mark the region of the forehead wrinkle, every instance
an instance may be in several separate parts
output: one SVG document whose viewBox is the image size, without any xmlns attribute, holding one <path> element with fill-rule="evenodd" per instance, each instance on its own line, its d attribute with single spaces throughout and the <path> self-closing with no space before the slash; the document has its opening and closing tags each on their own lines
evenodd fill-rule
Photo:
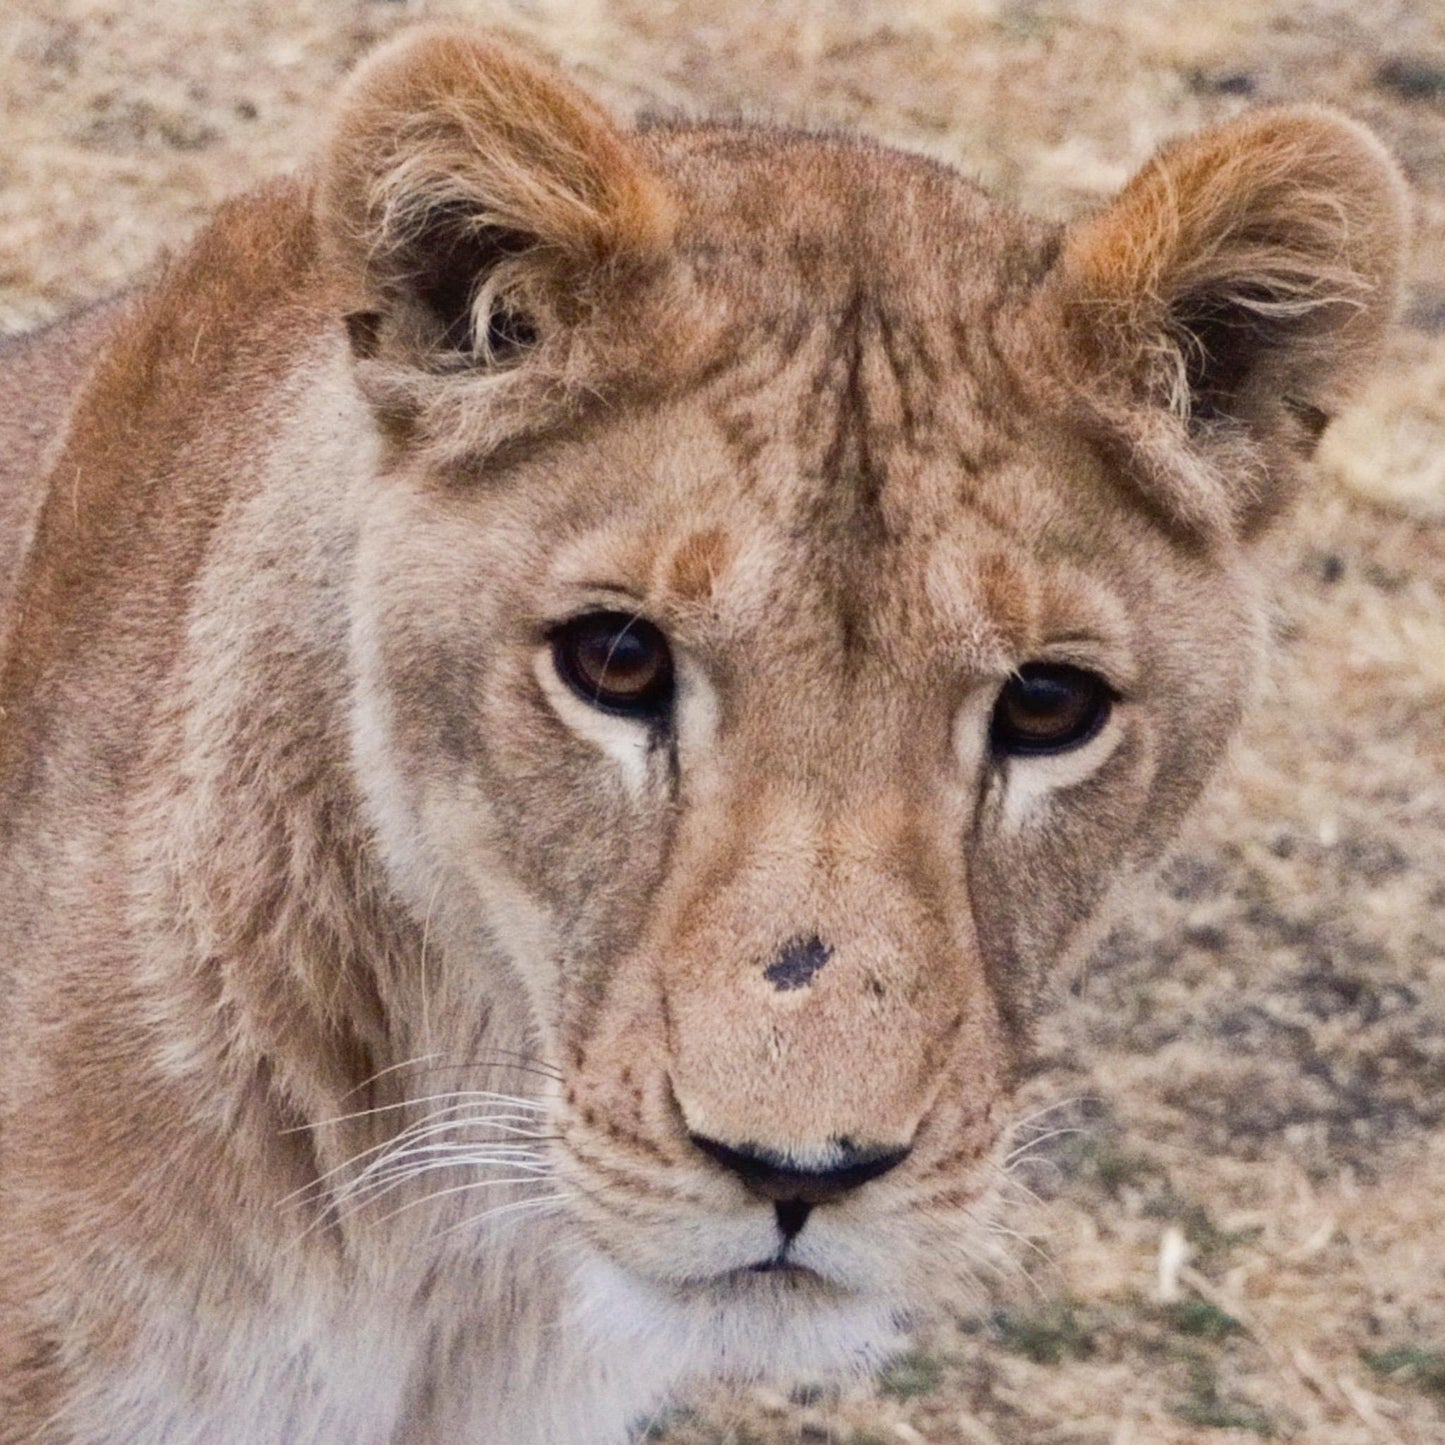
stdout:
<svg viewBox="0 0 1445 1445">
<path fill-rule="evenodd" d="M 979 366 L 950 357 L 950 331 L 962 325 L 971 337 L 988 330 L 999 298 L 976 293 L 989 278 L 975 276 L 973 292 L 952 292 L 924 310 L 880 288 L 878 277 L 852 264 L 825 285 L 816 279 L 805 298 L 766 298 L 738 324 L 719 344 L 726 346 L 727 363 L 710 367 L 683 403 L 721 445 L 732 468 L 730 489 L 759 498 L 767 512 L 807 532 L 834 535 L 847 551 L 876 537 L 911 531 L 925 517 L 945 517 L 964 480 L 1001 465 L 998 431 Z"/>
<path fill-rule="evenodd" d="M 927 328 L 892 307 L 871 282 L 858 280 L 846 302 L 832 311 L 799 418 L 798 446 L 816 488 L 811 505 L 816 524 L 843 533 L 855 545 L 907 530 L 915 506 L 924 500 L 917 487 L 920 470 L 937 455 L 940 444 L 936 423 L 937 362 L 929 355 Z"/>
<path fill-rule="evenodd" d="M 959 570 L 975 565 L 980 531 L 1000 547 L 1027 547 L 1039 519 L 1013 514 L 1009 453 L 998 456 L 987 477 L 965 477 L 949 444 L 980 424 L 973 406 L 926 395 L 935 358 L 925 356 L 933 335 L 919 316 L 885 316 L 882 303 L 860 287 L 849 303 L 790 331 L 786 342 L 748 350 L 630 436 L 634 473 L 649 478 L 598 548 L 609 556 L 623 583 L 699 638 L 723 644 L 787 613 L 830 655 L 841 638 L 844 654 L 872 639 L 910 671 L 939 645 L 920 633 L 911 613 L 938 614 L 926 627 L 945 629 L 964 665 L 1005 669 L 1034 640 L 1021 579 L 990 582 L 993 595 L 964 600 L 957 575 L 945 581 L 940 596 L 886 598 L 920 569 L 909 554 L 967 526 L 974 547 Z M 871 466 L 873 484 L 886 483 L 886 502 L 864 482 Z M 790 410 L 797 424 L 793 435 L 777 421 Z M 891 620 L 867 618 L 873 611 L 892 613 Z"/>
</svg>

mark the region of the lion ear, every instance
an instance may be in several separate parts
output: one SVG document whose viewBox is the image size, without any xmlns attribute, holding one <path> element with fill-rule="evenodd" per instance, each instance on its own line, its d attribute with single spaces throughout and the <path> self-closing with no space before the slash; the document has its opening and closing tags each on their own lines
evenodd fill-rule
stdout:
<svg viewBox="0 0 1445 1445">
<path fill-rule="evenodd" d="M 1061 311 L 1069 370 L 1084 383 L 1136 459 L 1155 472 L 1157 498 L 1185 524 L 1238 529 L 1276 510 L 1286 501 L 1299 460 L 1375 358 L 1397 304 L 1408 225 L 1407 190 L 1394 163 L 1370 131 L 1323 106 L 1260 111 L 1167 148 L 1142 170 L 1110 205 L 1069 229 L 1046 289 Z M 1171 433 L 1174 452 L 1183 444 L 1193 461 L 1166 462 Z"/>
<path fill-rule="evenodd" d="M 342 97 L 318 186 L 318 215 L 325 246 L 344 278 L 349 307 L 347 327 L 352 349 L 363 360 L 382 352 L 434 369 L 493 365 L 536 341 L 539 327 L 585 297 L 589 276 L 626 257 L 646 258 L 665 249 L 671 233 L 672 207 L 662 186 L 647 170 L 624 133 L 596 103 L 549 68 L 492 39 L 451 30 L 423 30 L 377 52 L 351 79 Z"/>
</svg>

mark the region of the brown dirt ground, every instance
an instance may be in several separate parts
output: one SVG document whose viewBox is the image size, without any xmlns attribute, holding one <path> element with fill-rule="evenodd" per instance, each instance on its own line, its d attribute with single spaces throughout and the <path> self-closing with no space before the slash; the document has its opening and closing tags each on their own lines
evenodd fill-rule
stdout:
<svg viewBox="0 0 1445 1445">
<path fill-rule="evenodd" d="M 878 1385 L 728 1395 L 656 1424 L 651 1435 L 681 1445 L 763 1442 L 1099 1442 L 1297 1440 L 1316 1445 L 1445 1441 L 1445 735 L 1445 9 L 1435 0 L 1143 0 L 758 0 L 515 0 L 427 5 L 414 0 L 5 0 L 0 17 L 0 330 L 21 330 L 113 288 L 188 235 L 217 200 L 306 153 L 334 82 L 370 42 L 420 15 L 461 14 L 536 39 L 622 109 L 722 113 L 857 127 L 955 163 L 999 192 L 1052 215 L 1066 215 L 1106 194 L 1165 137 L 1256 102 L 1311 97 L 1336 101 L 1376 126 L 1400 156 L 1419 194 L 1419 232 L 1406 322 L 1383 380 L 1328 436 L 1316 491 L 1281 537 L 1280 655 L 1271 686 L 1222 786 L 1058 1011 L 1031 1094 L 1044 1107 L 1026 1177 L 1039 1199 L 1020 1220 L 1027 1277 L 1004 1286 L 993 1314 L 943 1323 Z"/>
</svg>

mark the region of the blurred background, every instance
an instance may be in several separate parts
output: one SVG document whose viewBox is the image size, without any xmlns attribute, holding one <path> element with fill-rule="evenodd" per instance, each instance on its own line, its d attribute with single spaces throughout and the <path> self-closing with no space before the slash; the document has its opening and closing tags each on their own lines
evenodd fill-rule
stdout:
<svg viewBox="0 0 1445 1445">
<path fill-rule="evenodd" d="M 305 160 L 338 79 L 367 47 L 402 24 L 443 15 L 482 21 L 539 44 L 619 110 L 732 116 L 854 128 L 950 162 L 998 194 L 1050 216 L 1067 217 L 1107 196 L 1167 137 L 1260 103 L 1311 98 L 1341 105 L 1376 128 L 1402 161 L 1419 201 L 1416 245 L 1404 321 L 1379 381 L 1326 435 L 1313 492 L 1279 537 L 1278 659 L 1247 736 L 1177 850 L 1079 980 L 1065 981 L 1033 1082 L 1018 1177 L 1033 1193 L 1014 1219 L 1020 1265 L 989 1312 L 940 1323 L 878 1383 L 727 1393 L 653 1423 L 647 1437 L 685 1445 L 773 1445 L 777 1442 L 1141 1445 L 1280 1439 L 1319 1445 L 1445 1441 L 1445 524 L 1445 7 L 1436 0 L 1141 0 L 453 0 L 4 0 L 0 8 L 0 332 L 25 330 L 122 285 L 192 234 L 218 199 Z"/>
</svg>

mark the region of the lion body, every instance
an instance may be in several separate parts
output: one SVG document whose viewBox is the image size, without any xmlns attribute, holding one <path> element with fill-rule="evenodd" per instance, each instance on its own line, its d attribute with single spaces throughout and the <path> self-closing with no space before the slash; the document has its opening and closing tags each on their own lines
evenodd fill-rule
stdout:
<svg viewBox="0 0 1445 1445">
<path fill-rule="evenodd" d="M 1105 324 L 1072 331 L 1073 286 L 1097 286 L 1089 316 L 1127 330 L 1117 235 L 1070 236 L 997 207 L 942 168 L 856 142 L 702 126 L 622 134 L 568 88 L 504 53 L 447 36 L 383 57 L 358 80 L 317 170 L 229 205 L 185 254 L 124 300 L 0 355 L 0 522 L 0 1440 L 62 1442 L 611 1442 L 685 1378 L 865 1368 L 893 1347 L 904 1316 L 973 1288 L 1008 1097 L 1048 975 L 1084 953 L 1119 882 L 1155 857 L 1227 742 L 1257 671 L 1266 615 L 1250 539 L 1293 487 L 1296 417 L 1242 371 L 1185 380 L 1233 421 L 1202 438 L 1149 382 L 1078 401 L 1067 361 L 1105 343 Z M 547 638 L 581 606 L 636 606 L 665 621 L 680 660 L 676 718 L 664 738 L 590 706 L 551 673 Z M 1123 700 L 1098 739 L 1063 757 L 995 765 L 983 740 L 1000 679 L 1040 655 L 1099 670 Z M 773 1214 L 693 1146 L 700 1137 L 803 1160 L 853 1138 L 912 1153 L 890 1177 L 817 1209 L 776 1271 Z M 1370 330 L 1339 343 L 1354 368 L 1392 305 L 1399 187 L 1385 161 L 1344 121 L 1296 117 L 1378 223 Z M 1289 402 L 1316 404 L 1315 341 L 1277 369 Z M 768 962 L 808 934 L 827 939 L 804 977 Z M 1155 230 L 1130 192 L 1119 225 Z M 1119 371 L 1154 353 L 1120 341 Z"/>
<path fill-rule="evenodd" d="M 5 829 L 28 832 L 25 866 L 6 871 L 3 964 L 6 1123 L 3 1189 L 7 1226 L 0 1252 L 0 1440 L 190 1441 L 584 1440 L 620 1431 L 658 1386 L 626 1388 L 636 1361 L 595 1341 L 572 1357 L 560 1343 L 567 1296 L 546 1268 L 528 1263 L 546 1242 L 523 1234 L 506 1263 L 465 1261 L 417 1307 L 414 1279 L 388 1289 L 389 1262 L 302 1243 L 309 1219 L 276 1206 L 316 1166 L 308 1146 L 285 1132 L 304 1117 L 262 1066 L 233 1054 L 227 979 L 166 974 L 175 921 L 151 916 L 126 856 L 143 834 L 171 829 L 188 802 L 152 771 L 185 754 L 183 700 L 230 688 L 288 702 L 263 722 L 315 733 L 270 780 L 271 798 L 198 825 L 237 834 L 215 876 L 278 867 L 276 848 L 344 849 L 347 819 L 301 802 L 268 838 L 265 811 L 305 778 L 324 789 L 331 751 L 344 751 L 344 676 L 334 669 L 345 578 L 333 564 L 350 539 L 346 481 L 375 465 L 366 416 L 335 391 L 320 428 L 305 410 L 287 434 L 288 384 L 311 392 L 342 359 L 315 303 L 306 194 L 284 187 L 221 218 L 195 253 L 112 317 L 56 329 L 18 351 L 1 382 L 43 397 L 55 428 L 69 415 L 65 388 L 84 391 L 68 438 L 26 429 L 30 466 L 7 475 L 5 506 L 33 519 L 41 511 L 40 485 L 75 488 L 52 503 L 46 519 L 71 534 L 44 557 L 86 555 L 82 569 L 52 582 L 46 661 L 57 658 L 66 626 L 83 627 L 88 665 L 65 679 L 112 699 L 96 710 L 68 691 L 51 698 L 27 756 L 62 763 L 22 791 L 12 770 Z M 314 943 L 315 920 L 276 920 L 270 955 L 281 970 Z M 70 466 L 74 456 L 119 443 L 121 474 Z M 206 403 L 165 381 L 176 368 L 205 372 Z M 76 1307 L 98 1273 L 114 1281 L 108 1309 Z M 335 919 L 352 948 L 406 947 Z M 467 1344 L 497 1330 L 515 1345 L 468 1361 Z M 230 793 L 239 759 L 228 751 L 210 782 Z M 252 1006 L 284 980 L 243 982 Z M 199 650 L 185 644 L 187 626 L 211 634 Z M 49 472 L 36 463 L 57 442 L 65 443 Z M 85 763 L 105 753 L 106 780 Z M 308 870 L 295 886 L 328 885 Z M 210 646 L 234 626 L 233 648 Z M 275 571 L 255 561 L 275 547 Z M 46 1035 L 44 1055 L 22 1042 Z"/>
</svg>

